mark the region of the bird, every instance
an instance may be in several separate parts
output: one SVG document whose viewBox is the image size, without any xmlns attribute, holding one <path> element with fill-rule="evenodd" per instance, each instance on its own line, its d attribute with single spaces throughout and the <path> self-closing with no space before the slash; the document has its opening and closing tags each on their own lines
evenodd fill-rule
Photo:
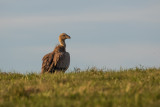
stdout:
<svg viewBox="0 0 160 107">
<path fill-rule="evenodd" d="M 66 45 L 65 40 L 67 39 L 71 39 L 71 37 L 65 33 L 61 33 L 59 36 L 59 43 L 60 44 L 56 45 L 55 49 L 51 52 L 45 55 L 42 59 L 42 65 L 41 72 L 42 74 L 47 73 L 63 72 L 64 72 L 69 68 L 70 62 L 70 55 L 67 51 L 66 53 Z"/>
</svg>

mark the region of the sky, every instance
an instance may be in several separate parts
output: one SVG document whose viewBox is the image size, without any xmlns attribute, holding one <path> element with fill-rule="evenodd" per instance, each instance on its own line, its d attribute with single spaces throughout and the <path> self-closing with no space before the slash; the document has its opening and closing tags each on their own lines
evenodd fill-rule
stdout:
<svg viewBox="0 0 160 107">
<path fill-rule="evenodd" d="M 113 69 L 126 68 L 132 68 L 141 65 L 145 67 L 160 67 L 160 0 L 134 0 L 132 1 L 126 0 L 60 0 L 0 0 L 0 69 L 7 72 L 15 70 L 15 71 L 24 73 L 27 72 L 41 72 L 42 57 L 49 52 L 53 51 L 54 47 L 59 43 L 58 38 L 59 34 L 64 32 L 71 36 L 71 40 L 66 40 L 67 47 L 66 50 L 70 53 L 71 59 L 70 67 L 68 71 L 77 68 L 86 69 L 86 68 L 95 66 L 99 68 Z"/>
</svg>

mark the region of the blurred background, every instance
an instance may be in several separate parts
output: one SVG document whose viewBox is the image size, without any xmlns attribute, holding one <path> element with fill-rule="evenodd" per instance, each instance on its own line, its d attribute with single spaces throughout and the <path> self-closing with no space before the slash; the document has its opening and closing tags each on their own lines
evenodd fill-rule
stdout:
<svg viewBox="0 0 160 107">
<path fill-rule="evenodd" d="M 141 65 L 145 67 L 160 67 L 160 0 L 136 0 L 132 1 L 126 0 L 83 0 L 79 1 L 73 0 L 26 0 L 28 1 L 20 0 L 1 0 L 0 3 L 0 68 L 4 71 L 10 71 L 14 70 L 17 72 L 25 73 L 26 72 L 40 72 L 41 68 L 41 60 L 44 55 L 50 52 L 54 49 L 55 45 L 59 43 L 58 38 L 59 34 L 65 32 L 71 36 L 71 40 L 66 40 L 67 50 L 71 56 L 71 64 L 69 70 L 75 69 L 73 67 L 84 69 L 88 67 L 97 66 L 95 67 L 109 69 L 130 68 Z"/>
</svg>

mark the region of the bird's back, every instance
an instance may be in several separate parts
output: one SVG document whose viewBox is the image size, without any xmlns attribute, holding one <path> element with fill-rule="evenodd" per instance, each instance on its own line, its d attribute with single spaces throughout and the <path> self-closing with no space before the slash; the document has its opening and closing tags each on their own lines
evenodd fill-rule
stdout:
<svg viewBox="0 0 160 107">
<path fill-rule="evenodd" d="M 54 55 L 54 53 L 53 52 L 46 54 L 42 59 L 42 64 L 41 73 L 49 72 L 48 71 L 53 61 Z"/>
</svg>

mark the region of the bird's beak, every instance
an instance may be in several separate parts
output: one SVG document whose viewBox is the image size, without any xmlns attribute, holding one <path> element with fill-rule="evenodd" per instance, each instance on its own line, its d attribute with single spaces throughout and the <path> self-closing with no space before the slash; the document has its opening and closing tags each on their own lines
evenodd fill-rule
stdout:
<svg viewBox="0 0 160 107">
<path fill-rule="evenodd" d="M 71 39 L 71 38 L 68 34 L 67 39 Z"/>
</svg>

